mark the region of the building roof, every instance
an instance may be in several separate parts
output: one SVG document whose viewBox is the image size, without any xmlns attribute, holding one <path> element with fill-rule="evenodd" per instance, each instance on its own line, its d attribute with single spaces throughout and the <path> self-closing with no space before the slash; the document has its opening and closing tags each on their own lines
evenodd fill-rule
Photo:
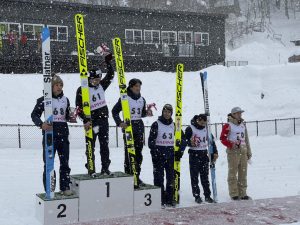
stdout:
<svg viewBox="0 0 300 225">
<path fill-rule="evenodd" d="M 93 9 L 97 9 L 102 10 L 100 9 L 113 11 L 115 10 L 127 12 L 139 13 L 160 14 L 165 14 L 177 16 L 198 16 L 202 17 L 205 16 L 221 18 L 226 18 L 228 15 L 224 13 L 214 13 L 209 11 L 201 12 L 179 11 L 164 10 L 150 9 L 142 8 L 140 9 L 128 7 L 114 6 L 95 5 L 91 4 L 80 3 L 76 3 L 64 1 L 42 0 L 7 0 L 7 2 L 28 2 L 34 4 L 40 5 L 43 4 L 49 5 L 49 4 L 61 6 L 65 6 L 77 8 L 77 7 L 89 9 L 92 7 Z"/>
</svg>

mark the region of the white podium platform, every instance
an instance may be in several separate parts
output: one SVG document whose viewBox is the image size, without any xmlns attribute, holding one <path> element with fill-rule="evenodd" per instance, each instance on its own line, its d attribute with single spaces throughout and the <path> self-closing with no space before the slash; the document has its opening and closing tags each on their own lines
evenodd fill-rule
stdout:
<svg viewBox="0 0 300 225">
<path fill-rule="evenodd" d="M 134 185 L 133 176 L 120 172 L 115 172 L 108 176 L 102 176 L 99 174 L 94 178 L 92 178 L 88 175 L 72 175 L 71 178 L 72 185 L 72 189 L 79 197 L 79 221 L 84 222 L 102 219 L 120 217 L 133 215 L 133 195 Z"/>
<path fill-rule="evenodd" d="M 97 221 L 103 219 L 130 216 L 134 214 L 147 213 L 161 210 L 161 189 L 155 186 L 146 184 L 137 189 L 134 189 L 134 180 L 132 175 L 129 175 L 122 172 L 115 172 L 110 175 L 104 175 L 96 174 L 95 179 L 86 174 L 70 175 L 71 183 L 70 187 L 74 194 L 74 195 L 67 197 L 55 192 L 55 198 L 50 200 L 45 199 L 45 194 L 36 194 L 36 218 L 44 225 L 56 225 L 83 222 Z"/>
<path fill-rule="evenodd" d="M 53 199 L 49 200 L 45 198 L 45 194 L 41 194 L 37 194 L 36 197 L 36 215 L 37 219 L 42 223 L 40 224 L 49 225 L 54 225 L 74 223 L 78 222 L 78 197 L 75 195 L 68 197 L 63 196 L 58 193 L 55 193 L 55 197 Z"/>
<path fill-rule="evenodd" d="M 145 184 L 144 186 L 138 187 L 140 188 L 134 190 L 134 214 L 147 213 L 161 210 L 161 188 L 153 185 Z"/>
</svg>

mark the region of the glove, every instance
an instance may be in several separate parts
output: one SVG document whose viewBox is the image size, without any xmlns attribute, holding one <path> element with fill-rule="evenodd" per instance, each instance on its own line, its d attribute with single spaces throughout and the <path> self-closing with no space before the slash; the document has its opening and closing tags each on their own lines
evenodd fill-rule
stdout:
<svg viewBox="0 0 300 225">
<path fill-rule="evenodd" d="M 105 62 L 108 63 L 112 60 L 112 53 L 109 52 L 105 57 Z"/>
<path fill-rule="evenodd" d="M 179 149 L 179 151 L 175 151 L 174 156 L 175 154 L 175 160 L 177 161 L 181 159 L 183 155 L 183 151 L 182 153 Z"/>
<path fill-rule="evenodd" d="M 218 153 L 214 153 L 213 155 L 212 153 L 212 162 L 215 163 L 219 156 L 218 157 Z"/>
<path fill-rule="evenodd" d="M 176 147 L 180 147 L 181 145 L 181 141 L 180 140 L 176 140 L 175 145 L 176 143 Z"/>
</svg>

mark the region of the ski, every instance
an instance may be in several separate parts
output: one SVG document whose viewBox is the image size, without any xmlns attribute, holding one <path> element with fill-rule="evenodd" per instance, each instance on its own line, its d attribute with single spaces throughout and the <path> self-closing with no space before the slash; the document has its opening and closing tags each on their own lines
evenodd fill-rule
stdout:
<svg viewBox="0 0 300 225">
<path fill-rule="evenodd" d="M 127 128 L 125 130 L 125 136 L 126 146 L 128 150 L 128 153 L 131 166 L 131 169 L 134 176 L 134 186 L 138 188 L 138 180 L 136 168 L 136 163 L 135 152 L 133 135 L 131 121 L 131 117 L 128 98 L 126 86 L 126 82 L 124 66 L 123 58 L 122 53 L 122 49 L 121 42 L 120 38 L 114 38 L 113 41 L 114 54 L 116 63 L 116 67 L 118 76 L 118 81 L 120 93 L 121 105 L 122 105 L 123 117 L 124 122 L 127 124 Z"/>
<path fill-rule="evenodd" d="M 76 14 L 75 16 L 76 34 L 78 54 L 78 60 L 80 75 L 81 82 L 82 102 L 83 111 L 86 118 L 89 119 L 91 124 L 90 129 L 85 130 L 85 137 L 87 157 L 87 167 L 89 175 L 94 176 L 95 174 L 95 161 L 94 163 L 92 144 L 93 136 L 91 116 L 90 99 L 89 94 L 88 77 L 88 73 L 86 53 L 86 45 L 84 29 L 84 19 L 82 14 Z"/>
<path fill-rule="evenodd" d="M 42 31 L 42 57 L 43 71 L 44 93 L 44 110 L 45 122 L 52 125 L 53 123 L 52 95 L 52 86 L 51 65 L 50 42 L 50 33 L 49 28 L 45 27 Z M 55 181 L 54 160 L 53 132 L 53 130 L 45 131 L 44 138 L 45 138 L 44 143 L 45 158 L 46 164 L 45 179 L 46 199 L 50 199 L 54 198 L 55 185 Z"/>
<path fill-rule="evenodd" d="M 209 155 L 208 153 L 210 165 L 211 179 L 212 186 L 213 196 L 214 201 L 216 202 L 218 201 L 217 196 L 217 184 L 216 186 L 215 164 L 212 160 L 211 158 L 211 154 L 213 154 L 212 137 L 210 123 L 210 114 L 208 96 L 207 76 L 207 72 L 203 72 L 205 73 L 200 73 L 202 88 L 204 104 L 205 113 L 207 116 L 207 127 L 208 147 Z"/>
<path fill-rule="evenodd" d="M 175 137 L 174 154 L 176 157 L 176 152 L 181 150 L 180 149 L 181 138 L 182 117 L 182 94 L 183 88 L 182 90 L 183 81 L 183 77 L 184 65 L 179 63 L 176 67 L 176 98 L 175 129 Z M 180 185 L 180 158 L 174 157 L 174 188 L 173 199 L 175 203 L 179 204 L 180 196 L 179 197 Z"/>
</svg>

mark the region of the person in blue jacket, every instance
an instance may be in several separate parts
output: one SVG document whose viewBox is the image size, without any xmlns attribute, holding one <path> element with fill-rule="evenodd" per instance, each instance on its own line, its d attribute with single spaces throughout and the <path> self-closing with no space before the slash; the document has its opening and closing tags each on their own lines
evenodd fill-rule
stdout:
<svg viewBox="0 0 300 225">
<path fill-rule="evenodd" d="M 186 143 L 183 131 L 182 132 L 182 143 L 175 143 L 180 146 L 180 151 L 177 151 L 175 156 L 174 151 L 175 140 L 174 136 L 175 132 L 175 125 L 172 119 L 173 109 L 172 105 L 166 104 L 163 108 L 161 117 L 160 115 L 157 120 L 152 124 L 148 141 L 148 145 L 152 158 L 153 167 L 154 183 L 155 186 L 161 187 L 161 203 L 164 208 L 165 205 L 170 206 L 174 206 L 173 195 L 174 171 L 174 156 L 178 159 L 182 157 L 184 150 L 186 146 Z M 166 187 L 164 187 L 164 173 L 166 173 Z"/>
</svg>

